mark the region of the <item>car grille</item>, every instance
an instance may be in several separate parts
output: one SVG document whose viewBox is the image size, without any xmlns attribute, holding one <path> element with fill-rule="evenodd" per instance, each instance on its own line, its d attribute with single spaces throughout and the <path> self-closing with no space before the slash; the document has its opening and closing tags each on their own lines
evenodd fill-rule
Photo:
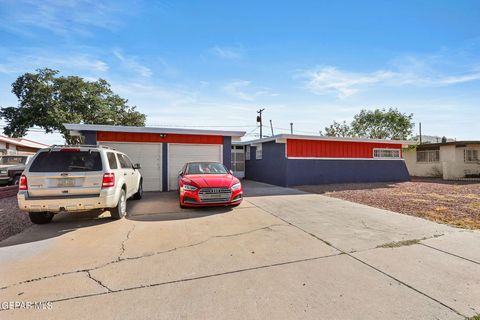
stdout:
<svg viewBox="0 0 480 320">
<path fill-rule="evenodd" d="M 202 188 L 199 192 L 199 197 L 202 202 L 225 202 L 230 200 L 232 191 L 228 188 Z"/>
</svg>

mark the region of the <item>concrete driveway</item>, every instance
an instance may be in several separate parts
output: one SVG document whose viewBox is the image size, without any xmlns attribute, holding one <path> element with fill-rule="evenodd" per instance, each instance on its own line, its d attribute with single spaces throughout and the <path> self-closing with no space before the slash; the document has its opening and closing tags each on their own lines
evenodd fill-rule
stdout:
<svg viewBox="0 0 480 320">
<path fill-rule="evenodd" d="M 51 225 L 33 227 L 0 243 L 0 301 L 5 309 L 7 302 L 52 302 L 50 310 L 0 310 L 1 319 L 228 319 L 462 319 L 480 313 L 480 233 L 453 228 L 424 220 L 318 195 L 247 181 L 245 185 L 247 196 L 238 208 L 192 209 L 178 209 L 176 193 L 149 193 L 140 201 L 128 202 L 129 218 L 119 221 L 111 221 L 107 214 L 90 213 L 58 216 Z"/>
</svg>

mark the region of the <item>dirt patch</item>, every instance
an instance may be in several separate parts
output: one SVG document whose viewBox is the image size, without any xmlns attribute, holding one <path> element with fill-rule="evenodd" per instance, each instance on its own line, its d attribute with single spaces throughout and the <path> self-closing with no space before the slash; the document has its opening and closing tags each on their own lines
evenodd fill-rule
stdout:
<svg viewBox="0 0 480 320">
<path fill-rule="evenodd" d="M 32 225 L 32 224 L 27 213 L 19 211 L 16 196 L 0 199 L 0 241 L 20 232 Z"/>
<path fill-rule="evenodd" d="M 480 182 L 471 183 L 463 182 L 450 182 L 437 179 L 415 179 L 410 182 L 392 183 L 363 183 L 305 186 L 297 187 L 303 191 L 321 194 L 388 210 L 429 219 L 438 222 L 470 229 L 480 229 Z"/>
</svg>

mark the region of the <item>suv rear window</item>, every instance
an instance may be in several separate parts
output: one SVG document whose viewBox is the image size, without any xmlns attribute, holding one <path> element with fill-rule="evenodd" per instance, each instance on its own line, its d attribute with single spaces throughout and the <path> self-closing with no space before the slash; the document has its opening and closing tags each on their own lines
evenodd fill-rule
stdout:
<svg viewBox="0 0 480 320">
<path fill-rule="evenodd" d="M 102 163 L 100 153 L 96 151 L 49 151 L 39 153 L 31 165 L 29 171 L 32 172 L 70 172 L 93 171 L 102 171 Z"/>
</svg>

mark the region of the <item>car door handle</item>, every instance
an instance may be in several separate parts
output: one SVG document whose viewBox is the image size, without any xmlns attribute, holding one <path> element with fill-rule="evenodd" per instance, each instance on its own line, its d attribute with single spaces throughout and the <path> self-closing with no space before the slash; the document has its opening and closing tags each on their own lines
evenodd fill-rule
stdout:
<svg viewBox="0 0 480 320">
<path fill-rule="evenodd" d="M 126 174 L 128 173 L 124 173 L 124 176 L 128 175 Z"/>
</svg>

